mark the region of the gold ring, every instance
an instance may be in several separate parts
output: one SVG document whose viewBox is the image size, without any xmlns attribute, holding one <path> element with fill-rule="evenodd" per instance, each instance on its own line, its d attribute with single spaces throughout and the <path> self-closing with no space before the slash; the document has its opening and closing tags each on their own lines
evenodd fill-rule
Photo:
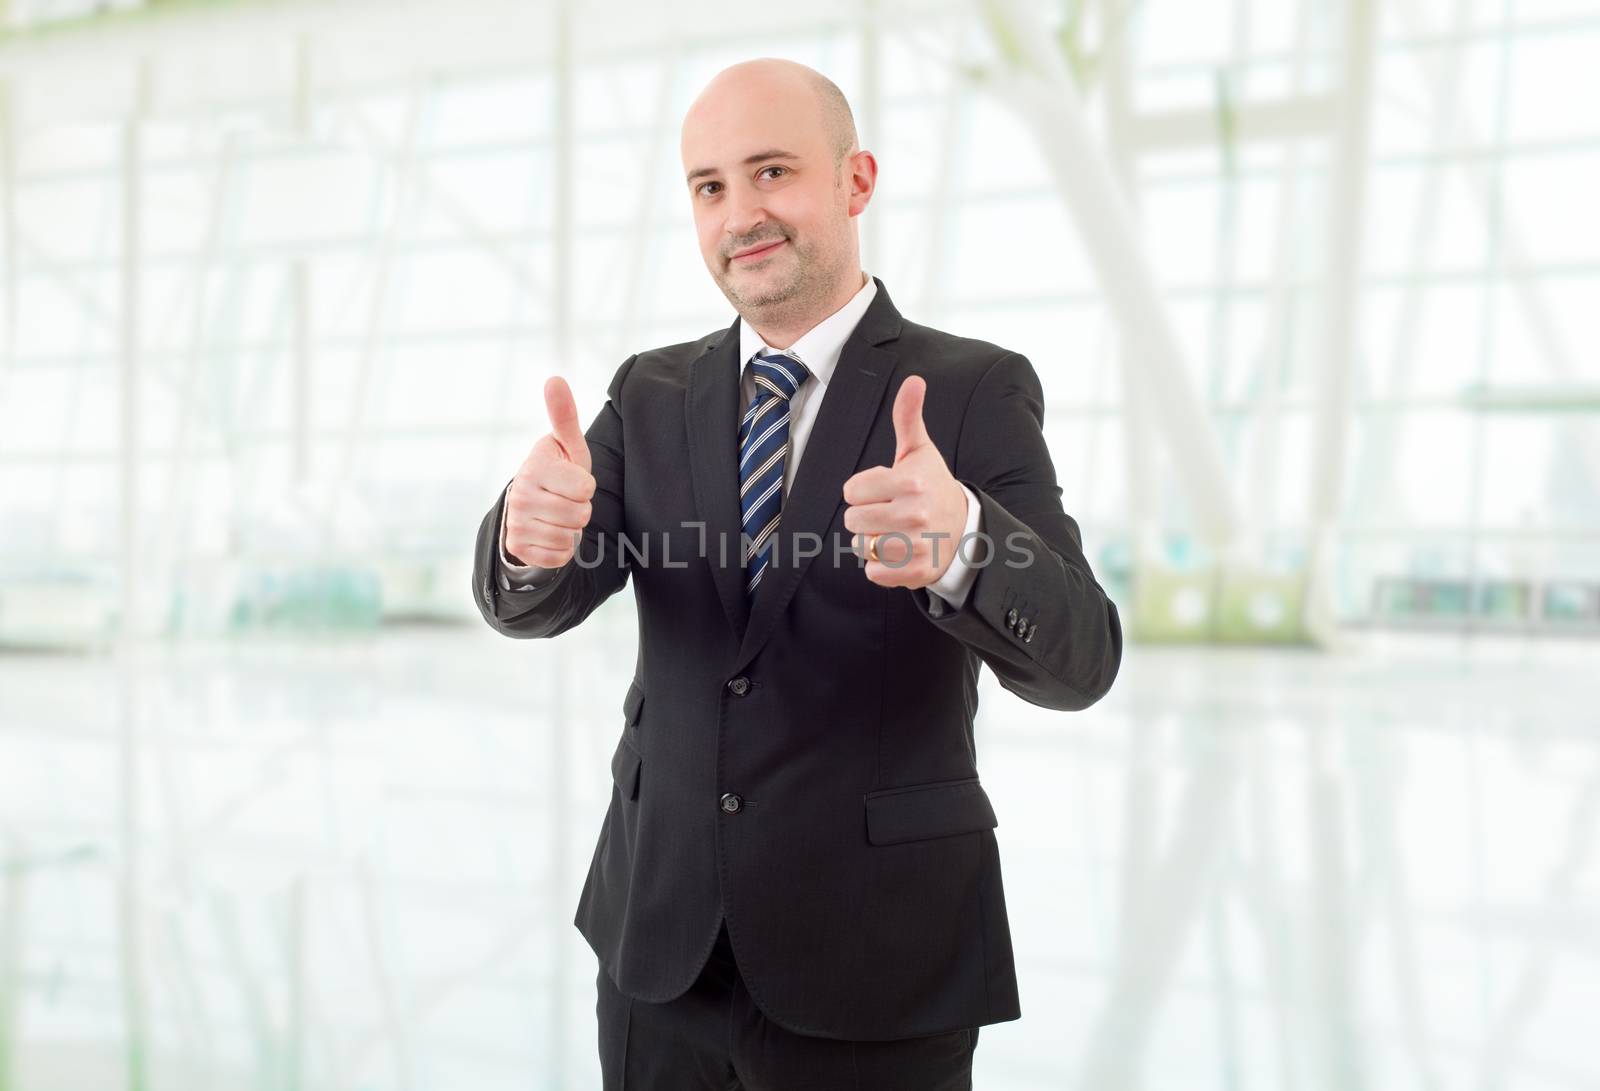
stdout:
<svg viewBox="0 0 1600 1091">
<path fill-rule="evenodd" d="M 866 556 L 868 561 L 881 563 L 876 548 L 879 534 L 874 533 L 868 535 L 866 549 Z"/>
</svg>

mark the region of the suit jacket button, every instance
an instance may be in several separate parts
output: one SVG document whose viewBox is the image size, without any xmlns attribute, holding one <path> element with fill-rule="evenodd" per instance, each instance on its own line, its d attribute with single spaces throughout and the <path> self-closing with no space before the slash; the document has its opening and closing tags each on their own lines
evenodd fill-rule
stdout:
<svg viewBox="0 0 1600 1091">
<path fill-rule="evenodd" d="M 1018 616 L 1016 608 L 1011 608 L 1006 615 L 1006 624 L 1007 628 L 1015 626 Z"/>
<path fill-rule="evenodd" d="M 1038 626 L 1036 622 L 1029 626 L 1026 633 L 1023 638 L 1024 643 L 1030 643 Z"/>
<path fill-rule="evenodd" d="M 1014 631 L 1019 637 L 1024 636 L 1028 629 L 1029 623 L 1027 618 L 1019 618 L 1015 625 Z"/>
<path fill-rule="evenodd" d="M 750 683 L 747 677 L 741 675 L 730 680 L 727 684 L 728 689 L 734 694 L 738 696 L 744 696 L 748 691 Z"/>
<path fill-rule="evenodd" d="M 720 803 L 721 810 L 729 814 L 737 813 L 742 808 L 742 800 L 739 795 L 732 793 L 726 793 L 721 796 Z"/>
</svg>

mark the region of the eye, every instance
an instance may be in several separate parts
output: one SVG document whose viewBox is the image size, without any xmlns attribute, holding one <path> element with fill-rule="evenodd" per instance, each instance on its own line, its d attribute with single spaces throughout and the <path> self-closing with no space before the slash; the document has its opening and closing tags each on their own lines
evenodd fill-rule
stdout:
<svg viewBox="0 0 1600 1091">
<path fill-rule="evenodd" d="M 695 194 L 702 196 L 713 195 L 707 191 L 705 187 L 712 186 L 720 186 L 721 182 L 709 181 L 701 184 L 695 188 Z M 775 164 L 761 168 L 758 174 L 762 174 L 768 171 L 778 171 L 787 173 L 790 170 L 786 166 Z"/>
</svg>

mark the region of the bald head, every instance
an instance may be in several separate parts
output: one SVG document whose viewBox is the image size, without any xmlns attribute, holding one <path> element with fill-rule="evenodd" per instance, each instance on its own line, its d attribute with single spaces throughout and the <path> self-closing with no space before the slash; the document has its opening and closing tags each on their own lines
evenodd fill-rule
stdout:
<svg viewBox="0 0 1600 1091">
<path fill-rule="evenodd" d="M 776 62 L 794 65 L 811 88 L 817 100 L 821 124 L 833 153 L 836 167 L 847 156 L 858 149 L 858 139 L 851 109 L 843 93 L 831 79 L 808 67 L 790 62 Z"/>
<path fill-rule="evenodd" d="M 851 108 L 844 94 L 831 79 L 806 65 L 787 59 L 766 57 L 738 63 L 723 69 L 703 89 L 685 116 L 684 129 L 686 137 L 692 124 L 732 100 L 778 106 L 791 115 L 808 113 L 831 152 L 835 168 L 849 155 L 858 150 L 858 138 Z"/>
</svg>

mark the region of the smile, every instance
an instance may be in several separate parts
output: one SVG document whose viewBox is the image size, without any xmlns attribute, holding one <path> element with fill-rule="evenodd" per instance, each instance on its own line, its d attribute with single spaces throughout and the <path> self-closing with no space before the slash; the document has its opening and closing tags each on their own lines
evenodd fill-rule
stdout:
<svg viewBox="0 0 1600 1091">
<path fill-rule="evenodd" d="M 779 240 L 770 245 L 743 255 L 736 255 L 731 259 L 735 262 L 750 262 L 762 260 L 773 253 L 788 240 Z"/>
</svg>

